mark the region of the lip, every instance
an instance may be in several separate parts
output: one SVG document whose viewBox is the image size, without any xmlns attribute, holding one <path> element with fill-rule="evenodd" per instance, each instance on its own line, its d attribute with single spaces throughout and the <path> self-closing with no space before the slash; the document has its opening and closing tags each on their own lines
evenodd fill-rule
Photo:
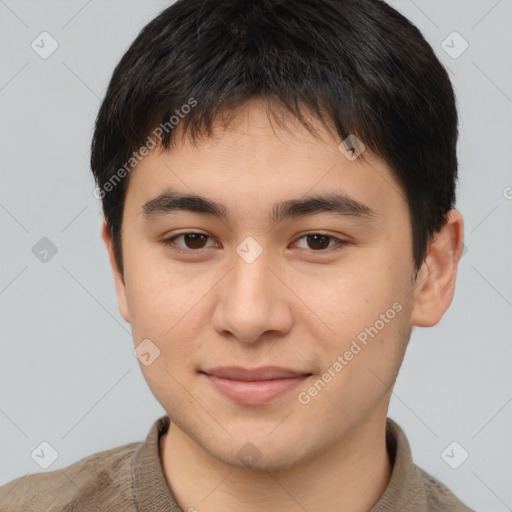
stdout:
<svg viewBox="0 0 512 512">
<path fill-rule="evenodd" d="M 262 405 L 270 402 L 283 394 L 292 390 L 309 377 L 311 374 L 294 370 L 272 366 L 248 369 L 238 367 L 221 367 L 202 372 L 217 391 L 236 402 L 245 405 Z"/>
</svg>

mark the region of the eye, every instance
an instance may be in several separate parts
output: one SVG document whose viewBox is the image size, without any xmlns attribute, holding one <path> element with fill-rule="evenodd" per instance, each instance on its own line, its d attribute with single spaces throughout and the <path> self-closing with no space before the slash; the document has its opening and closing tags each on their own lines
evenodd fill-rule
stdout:
<svg viewBox="0 0 512 512">
<path fill-rule="evenodd" d="M 208 235 L 197 232 L 187 232 L 174 235 L 162 241 L 165 246 L 170 246 L 173 250 L 187 252 L 197 252 L 202 249 L 220 246 Z M 326 250 L 338 246 L 338 248 L 349 243 L 349 241 L 341 240 L 331 235 L 320 233 L 309 233 L 300 237 L 298 241 L 304 240 L 306 246 L 302 246 L 296 241 L 298 248 L 311 250 L 315 252 L 326 252 Z M 211 245 L 207 245 L 209 240 L 213 241 Z M 181 239 L 182 243 L 176 243 Z"/>
<path fill-rule="evenodd" d="M 311 233 L 304 235 L 297 240 L 305 239 L 307 247 L 302 247 L 300 248 L 310 249 L 317 252 L 320 251 L 324 251 L 325 249 L 329 249 L 335 246 L 342 246 L 349 243 L 347 241 L 341 240 L 333 236 L 320 233 Z"/>
<path fill-rule="evenodd" d="M 188 232 L 175 235 L 162 241 L 164 245 L 175 246 L 173 248 L 179 251 L 182 250 L 186 251 L 191 249 L 192 251 L 209 247 L 212 247 L 212 245 L 208 246 L 207 247 L 206 243 L 211 237 L 205 234 L 196 232 Z M 175 241 L 182 238 L 184 245 L 178 244 Z M 217 245 L 215 242 L 213 246 Z"/>
</svg>

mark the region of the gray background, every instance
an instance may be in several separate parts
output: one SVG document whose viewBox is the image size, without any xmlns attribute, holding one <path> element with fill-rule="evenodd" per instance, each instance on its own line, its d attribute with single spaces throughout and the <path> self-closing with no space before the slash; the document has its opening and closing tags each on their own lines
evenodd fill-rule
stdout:
<svg viewBox="0 0 512 512">
<path fill-rule="evenodd" d="M 58 451 L 58 457 L 48 470 L 58 469 L 92 453 L 144 438 L 152 422 L 164 412 L 145 384 L 135 356 L 129 327 L 118 312 L 111 273 L 100 235 L 101 213 L 88 163 L 93 121 L 115 65 L 141 28 L 169 3 L 165 1 L 52 1 L 0 0 L 0 93 L 1 145 L 0 224 L 2 245 L 0 267 L 0 485 L 25 474 L 42 471 L 30 455 L 45 440 Z M 454 301 L 438 327 L 415 330 L 395 389 L 389 414 L 403 427 L 409 438 L 415 462 L 447 485 L 476 511 L 497 512 L 512 510 L 512 381 L 511 362 L 512 274 L 510 270 L 512 217 L 511 139 L 512 107 L 511 40 L 512 2 L 508 0 L 397 0 L 389 2 L 419 27 L 451 74 L 460 107 L 460 185 L 457 205 L 465 217 L 467 254 L 462 258 Z M 469 453 L 469 459 L 453 470 L 440 455 L 453 440 Z M 42 31 L 48 31 L 60 47 L 44 60 L 30 46 Z M 469 48 L 457 58 L 450 57 L 440 45 L 455 30 L 469 43 Z M 42 263 L 31 250 L 42 237 L 50 238 L 58 251 Z M 445 44 L 452 53 L 462 50 L 461 41 L 451 36 Z M 461 448 L 455 447 L 453 461 L 462 455 Z"/>
</svg>

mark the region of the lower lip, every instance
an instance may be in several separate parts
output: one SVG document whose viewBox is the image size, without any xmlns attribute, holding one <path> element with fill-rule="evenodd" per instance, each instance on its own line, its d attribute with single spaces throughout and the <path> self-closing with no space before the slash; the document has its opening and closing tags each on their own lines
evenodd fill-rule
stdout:
<svg viewBox="0 0 512 512">
<path fill-rule="evenodd" d="M 248 381 L 234 380 L 205 374 L 216 389 L 229 398 L 240 404 L 249 405 L 260 405 L 268 403 L 279 396 L 295 388 L 307 379 L 309 375 L 303 375 L 295 377 L 253 381 Z"/>
</svg>

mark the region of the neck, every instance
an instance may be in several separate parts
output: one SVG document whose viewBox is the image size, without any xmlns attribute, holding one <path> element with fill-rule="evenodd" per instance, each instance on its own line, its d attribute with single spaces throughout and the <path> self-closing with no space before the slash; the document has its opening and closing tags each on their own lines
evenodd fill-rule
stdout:
<svg viewBox="0 0 512 512">
<path fill-rule="evenodd" d="M 160 439 L 160 451 L 165 477 L 176 501 L 184 511 L 215 512 L 221 510 L 228 512 L 243 510 L 249 512 L 265 510 L 283 512 L 305 510 L 311 512 L 329 509 L 347 512 L 367 512 L 376 503 L 388 484 L 392 468 L 386 447 L 385 428 L 386 415 L 380 414 L 379 418 L 374 418 L 356 427 L 335 445 L 330 447 L 322 453 L 299 465 L 285 470 L 274 472 L 235 468 L 209 455 L 172 422 L 168 432 Z"/>
</svg>

